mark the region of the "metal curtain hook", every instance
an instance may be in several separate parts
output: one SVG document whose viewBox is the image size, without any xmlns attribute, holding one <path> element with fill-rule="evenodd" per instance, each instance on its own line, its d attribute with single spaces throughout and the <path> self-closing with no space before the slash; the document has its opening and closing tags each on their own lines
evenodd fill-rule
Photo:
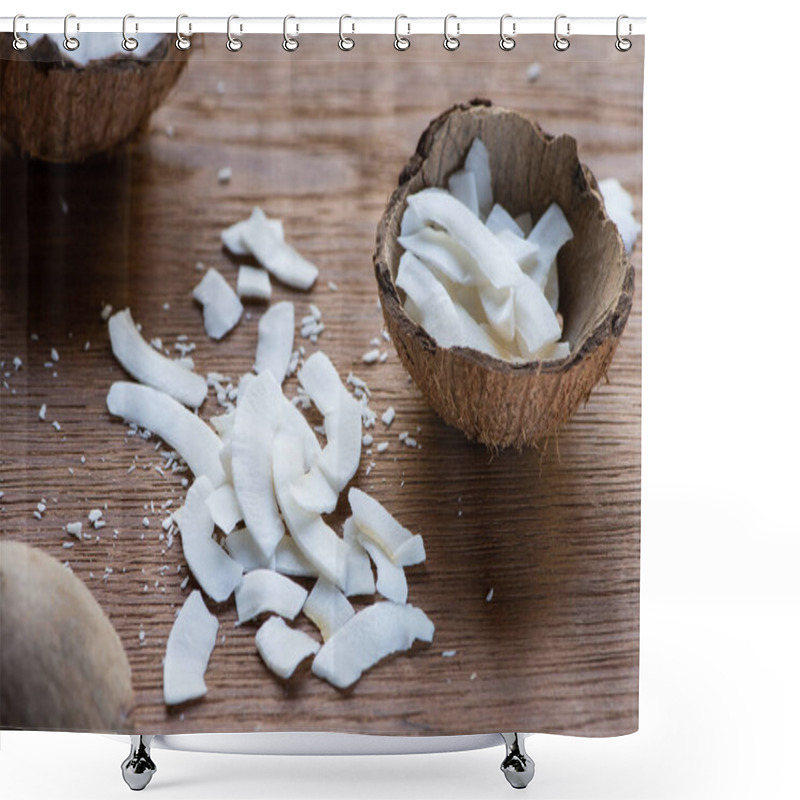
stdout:
<svg viewBox="0 0 800 800">
<path fill-rule="evenodd" d="M 122 46 L 125 50 L 130 52 L 136 50 L 139 44 L 137 39 L 133 37 L 129 37 L 127 34 L 127 24 L 129 19 L 135 19 L 134 15 L 130 14 L 126 14 L 123 18 L 122 27 Z M 136 25 L 134 29 L 138 30 L 138 25 Z"/>
<path fill-rule="evenodd" d="M 400 36 L 399 31 L 399 23 L 401 19 L 408 19 L 406 15 L 402 14 L 395 17 L 395 38 L 394 47 L 399 51 L 404 51 L 408 49 L 411 43 L 409 38 Z M 410 35 L 410 23 L 407 23 L 408 35 Z"/>
<path fill-rule="evenodd" d="M 180 26 L 182 18 L 183 19 L 189 18 L 187 14 L 179 14 L 176 19 L 176 38 L 175 45 L 177 49 L 183 51 L 188 50 L 191 45 L 191 41 L 181 33 Z M 191 33 L 191 22 L 188 29 Z"/>
<path fill-rule="evenodd" d="M 282 45 L 284 50 L 288 52 L 294 52 L 299 46 L 299 40 L 288 33 L 288 24 L 290 20 L 294 20 L 297 18 L 291 15 L 287 15 L 284 19 L 283 28 L 283 41 Z"/>
<path fill-rule="evenodd" d="M 570 45 L 569 39 L 563 36 L 559 33 L 559 20 L 568 18 L 564 14 L 560 14 L 555 17 L 554 26 L 554 35 L 555 37 L 553 45 L 556 50 L 562 52 L 568 49 Z M 570 33 L 570 23 L 567 21 L 566 31 L 568 37 Z"/>
<path fill-rule="evenodd" d="M 460 41 L 458 37 L 460 30 L 460 22 L 455 14 L 447 14 L 444 20 L 444 36 L 443 45 L 445 49 L 451 52 L 457 50 L 460 45 Z M 456 19 L 456 34 L 454 36 L 449 33 L 449 21 L 452 19 Z"/>
<path fill-rule="evenodd" d="M 620 30 L 620 24 L 622 20 L 627 20 L 629 19 L 627 15 L 621 15 L 617 17 L 616 26 L 616 39 L 615 46 L 618 51 L 625 52 L 631 49 L 632 43 L 630 39 L 621 37 Z M 632 26 L 629 21 L 628 26 L 628 35 L 632 34 Z"/>
<path fill-rule="evenodd" d="M 25 19 L 25 16 L 21 14 L 14 15 L 12 28 L 13 36 L 13 46 L 16 51 L 24 51 L 29 45 L 29 41 L 20 36 L 17 29 L 18 20 Z"/>
<path fill-rule="evenodd" d="M 236 38 L 232 35 L 231 22 L 240 18 L 236 15 L 229 15 L 227 22 L 227 35 L 228 39 L 226 43 L 227 49 L 232 52 L 238 52 L 243 47 L 243 43 L 241 39 Z M 242 28 L 240 24 L 240 32 Z"/>
<path fill-rule="evenodd" d="M 345 20 L 352 20 L 352 16 L 345 14 L 339 18 L 339 39 L 338 46 L 343 51 L 347 51 L 352 50 L 355 44 L 353 39 L 345 36 L 343 32 L 343 25 Z M 352 29 L 354 32 L 355 26 L 353 23 Z"/>
<path fill-rule="evenodd" d="M 70 19 L 74 19 L 77 15 L 73 14 L 67 14 L 64 19 L 64 38 L 63 45 L 66 50 L 71 51 L 77 50 L 80 45 L 80 41 L 76 37 L 70 36 L 68 28 Z"/>
<path fill-rule="evenodd" d="M 504 27 L 506 19 L 512 19 L 512 14 L 503 14 L 500 19 L 500 37 L 499 46 L 502 50 L 507 51 L 514 49 L 516 42 L 513 36 L 516 32 L 516 23 L 512 21 L 512 36 L 505 33 Z"/>
</svg>

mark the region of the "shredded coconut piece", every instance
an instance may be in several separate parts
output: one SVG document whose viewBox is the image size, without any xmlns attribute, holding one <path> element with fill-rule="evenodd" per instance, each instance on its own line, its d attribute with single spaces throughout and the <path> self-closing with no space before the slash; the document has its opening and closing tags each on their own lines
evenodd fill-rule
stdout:
<svg viewBox="0 0 800 800">
<path fill-rule="evenodd" d="M 384 413 L 381 418 L 382 422 L 386 427 L 390 427 L 395 418 L 395 412 L 394 408 L 390 406 Z"/>
<path fill-rule="evenodd" d="M 39 410 L 38 416 L 41 421 L 45 421 L 46 417 L 47 408 L 46 404 L 42 404 Z"/>
<path fill-rule="evenodd" d="M 217 175 L 217 179 L 220 184 L 226 184 L 230 182 L 232 175 L 232 167 L 224 167 L 219 170 Z"/>
</svg>

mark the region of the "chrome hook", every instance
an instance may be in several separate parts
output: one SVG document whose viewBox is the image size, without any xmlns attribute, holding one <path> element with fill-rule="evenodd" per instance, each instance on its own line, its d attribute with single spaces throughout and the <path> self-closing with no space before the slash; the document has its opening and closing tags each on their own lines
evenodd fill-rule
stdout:
<svg viewBox="0 0 800 800">
<path fill-rule="evenodd" d="M 64 19 L 64 38 L 63 45 L 65 49 L 71 52 L 77 50 L 80 45 L 80 41 L 75 37 L 71 36 L 68 29 L 70 19 L 76 18 L 76 14 L 67 14 Z"/>
<path fill-rule="evenodd" d="M 516 32 L 516 23 L 512 21 L 512 35 L 506 34 L 504 28 L 506 19 L 513 19 L 512 14 L 503 14 L 500 19 L 500 36 L 499 47 L 506 52 L 514 49 L 516 42 L 513 36 Z"/>
<path fill-rule="evenodd" d="M 231 22 L 240 18 L 236 15 L 229 15 L 227 22 L 227 38 L 226 47 L 231 52 L 238 52 L 243 47 L 243 43 L 241 39 L 237 38 L 232 35 Z M 242 27 L 240 24 L 240 32 L 242 31 Z"/>
<path fill-rule="evenodd" d="M 24 51 L 29 45 L 29 41 L 20 36 L 17 30 L 17 24 L 19 19 L 25 19 L 24 15 L 19 14 L 14 16 L 12 29 L 13 37 L 13 46 L 16 51 Z M 27 23 L 26 25 L 26 31 L 27 29 Z"/>
<path fill-rule="evenodd" d="M 180 26 L 181 20 L 188 18 L 188 14 L 179 14 L 176 19 L 176 38 L 175 45 L 178 50 L 184 51 L 189 49 L 191 45 L 191 41 L 181 33 Z M 189 31 L 191 34 L 191 22 L 189 25 Z"/>
<path fill-rule="evenodd" d="M 557 51 L 562 52 L 568 49 L 570 45 L 569 39 L 563 36 L 559 33 L 559 20 L 568 18 L 565 14 L 560 14 L 555 17 L 554 26 L 554 33 L 555 37 L 553 45 Z M 570 23 L 567 21 L 566 32 L 568 37 L 570 33 Z"/>
<path fill-rule="evenodd" d="M 345 20 L 352 20 L 352 16 L 345 14 L 339 18 L 339 39 L 338 46 L 343 51 L 347 51 L 352 50 L 355 44 L 354 39 L 345 36 L 343 32 L 343 25 Z M 352 26 L 352 31 L 356 30 L 354 23 Z"/>
<path fill-rule="evenodd" d="M 621 15 L 617 17 L 616 26 L 616 39 L 615 46 L 618 51 L 625 52 L 631 49 L 632 43 L 630 39 L 621 37 L 620 30 L 620 24 L 622 20 L 627 20 L 629 19 L 627 15 Z M 632 34 L 632 26 L 630 22 L 628 24 L 628 35 Z"/>
<path fill-rule="evenodd" d="M 288 24 L 290 20 L 294 20 L 297 18 L 292 15 L 288 15 L 284 17 L 283 28 L 283 41 L 282 45 L 284 50 L 288 52 L 294 52 L 299 46 L 299 40 L 288 33 Z M 300 27 L 296 26 L 296 33 Z"/>
<path fill-rule="evenodd" d="M 123 39 L 122 40 L 122 47 L 127 51 L 131 52 L 137 49 L 139 44 L 137 39 L 133 37 L 129 37 L 127 34 L 127 24 L 129 19 L 135 19 L 134 15 L 128 14 L 123 17 L 122 30 Z M 136 24 L 134 29 L 138 31 L 138 24 Z"/>
<path fill-rule="evenodd" d="M 404 51 L 409 48 L 411 43 L 409 38 L 400 36 L 399 31 L 399 23 L 401 19 L 408 19 L 406 15 L 402 14 L 395 17 L 395 39 L 394 46 L 397 51 Z M 410 23 L 407 23 L 408 35 L 410 35 Z"/>
<path fill-rule="evenodd" d="M 444 20 L 444 36 L 443 45 L 445 49 L 451 52 L 457 50 L 460 45 L 460 41 L 458 37 L 460 33 L 460 22 L 455 14 L 447 14 Z M 454 36 L 449 33 L 449 21 L 452 19 L 456 19 L 456 34 Z"/>
</svg>

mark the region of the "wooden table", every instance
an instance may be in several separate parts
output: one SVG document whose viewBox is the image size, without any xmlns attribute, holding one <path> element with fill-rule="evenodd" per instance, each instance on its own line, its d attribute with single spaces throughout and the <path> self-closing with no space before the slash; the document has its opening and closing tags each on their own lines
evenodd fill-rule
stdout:
<svg viewBox="0 0 800 800">
<path fill-rule="evenodd" d="M 387 363 L 365 366 L 360 358 L 383 328 L 371 262 L 376 225 L 401 169 L 429 120 L 453 103 L 481 95 L 537 119 L 548 132 L 575 135 L 581 157 L 600 178 L 617 176 L 634 195 L 641 220 L 642 44 L 620 55 L 610 39 L 576 39 L 568 52 L 556 54 L 548 37 L 521 40 L 514 52 L 502 53 L 494 37 L 467 37 L 458 52 L 446 53 L 437 37 L 414 38 L 410 52 L 397 54 L 386 37 L 358 37 L 353 52 L 340 53 L 333 38 L 308 36 L 290 57 L 273 37 L 249 37 L 241 54 L 229 55 L 219 37 L 199 42 L 175 91 L 152 119 L 149 133 L 115 158 L 69 167 L 30 163 L 3 149 L 0 360 L 4 360 L 0 423 L 0 533 L 40 547 L 68 564 L 85 581 L 114 623 L 130 658 L 137 698 L 130 729 L 156 733 L 279 730 L 326 730 L 405 735 L 521 730 L 599 736 L 636 730 L 638 694 L 641 365 L 641 244 L 631 256 L 637 269 L 636 303 L 606 381 L 546 451 L 488 453 L 439 421 L 410 382 L 390 344 Z M 433 644 L 387 659 L 344 694 L 312 676 L 306 662 L 287 684 L 271 676 L 256 653 L 253 624 L 236 627 L 233 601 L 212 608 L 222 624 L 206 677 L 209 690 L 203 701 L 169 712 L 162 701 L 162 657 L 174 616 L 191 588 L 178 537 L 170 550 L 159 538 L 166 500 L 177 507 L 186 493 L 177 475 L 155 471 L 163 462 L 152 441 L 126 436 L 126 426 L 106 413 L 105 396 L 111 381 L 126 377 L 112 355 L 100 308 L 130 306 L 147 339 L 158 336 L 173 353 L 177 336 L 188 335 L 198 372 L 217 370 L 235 378 L 252 368 L 260 306 L 252 304 L 239 326 L 220 344 L 207 338 L 190 292 L 199 279 L 196 262 L 216 267 L 233 283 L 236 265 L 220 250 L 220 229 L 246 216 L 255 204 L 284 220 L 287 238 L 320 268 L 320 278 L 310 295 L 275 284 L 274 299 L 293 299 L 299 321 L 313 301 L 327 326 L 318 343 L 345 376 L 350 370 L 368 382 L 378 414 L 392 404 L 398 415 L 390 430 L 377 423 L 374 442 L 390 441 L 388 452 L 365 457 L 354 483 L 371 493 L 413 531 L 423 533 L 429 559 L 408 571 L 409 601 L 423 608 L 437 626 Z M 65 550 L 65 523 L 84 521 L 91 508 L 103 508 L 107 527 Z M 217 171 L 229 165 L 234 173 L 229 185 L 218 183 Z M 422 447 L 406 448 L 397 438 L 406 430 Z M 527 67 L 539 61 L 539 80 L 528 80 Z M 201 415 L 219 413 L 211 394 Z M 39 521 L 32 514 L 43 497 L 48 507 Z M 333 522 L 343 520 L 344 500 Z"/>
</svg>

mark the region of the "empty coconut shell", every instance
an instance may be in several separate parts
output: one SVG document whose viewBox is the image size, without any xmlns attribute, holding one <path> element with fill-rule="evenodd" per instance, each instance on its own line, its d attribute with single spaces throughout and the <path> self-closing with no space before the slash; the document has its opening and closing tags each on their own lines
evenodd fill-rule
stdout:
<svg viewBox="0 0 800 800">
<path fill-rule="evenodd" d="M 447 422 L 462 430 L 469 438 L 493 447 L 536 445 L 561 428 L 588 397 L 593 387 L 607 371 L 631 310 L 635 276 L 615 224 L 609 220 L 593 174 L 578 160 L 576 140 L 566 134 L 553 138 L 523 116 L 480 99 L 452 108 L 433 121 L 419 139 L 418 149 L 400 175 L 399 183 L 378 226 L 374 265 L 386 324 L 402 362 L 431 406 Z M 495 202 L 501 203 L 513 216 L 529 211 L 537 220 L 552 202 L 558 202 L 575 235 L 558 254 L 559 310 L 564 319 L 563 338 L 570 342 L 571 354 L 562 360 L 513 364 L 469 348 L 443 348 L 403 310 L 404 296 L 395 284 L 402 248 L 397 242 L 407 197 L 427 187 L 447 187 L 448 176 L 462 167 L 473 139 L 479 136 L 489 151 Z"/>
<path fill-rule="evenodd" d="M 134 702 L 130 667 L 122 645 L 112 625 L 86 586 L 67 568 L 47 554 L 19 542 L 0 541 L 0 728 L 112 732 L 124 730 L 126 717 Z"/>
<path fill-rule="evenodd" d="M 12 47 L 10 34 L 0 39 L 4 57 L 0 59 L 0 129 L 4 137 L 23 153 L 33 158 L 54 162 L 80 162 L 92 156 L 108 152 L 144 128 L 150 116 L 175 84 L 186 64 L 190 50 L 180 51 L 174 45 L 174 37 L 166 35 L 143 57 L 123 53 L 84 64 L 73 62 L 49 37 L 42 37 L 25 50 L 17 51 Z"/>
</svg>

